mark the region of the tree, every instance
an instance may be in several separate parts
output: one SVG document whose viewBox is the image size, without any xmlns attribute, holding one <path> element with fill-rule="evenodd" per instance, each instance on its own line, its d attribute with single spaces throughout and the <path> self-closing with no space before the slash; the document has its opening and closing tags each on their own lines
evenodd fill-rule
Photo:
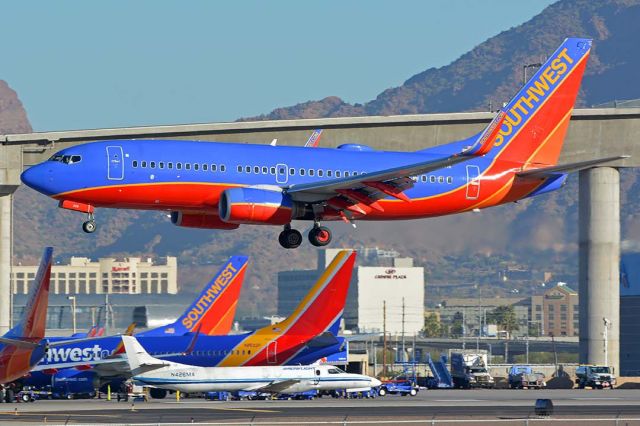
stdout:
<svg viewBox="0 0 640 426">
<path fill-rule="evenodd" d="M 458 311 L 454 314 L 450 330 L 450 337 L 456 338 L 462 336 L 464 332 L 463 315 L 462 313 Z"/>
<path fill-rule="evenodd" d="M 435 313 L 430 313 L 425 319 L 423 333 L 425 337 L 440 337 L 442 334 L 442 326 L 438 317 Z"/>
<path fill-rule="evenodd" d="M 510 305 L 506 306 L 500 306 L 494 309 L 494 310 L 487 314 L 487 322 L 495 324 L 502 330 L 506 331 L 510 337 L 514 330 L 515 331 L 519 329 L 519 327 L 515 313 L 514 307 Z"/>
</svg>

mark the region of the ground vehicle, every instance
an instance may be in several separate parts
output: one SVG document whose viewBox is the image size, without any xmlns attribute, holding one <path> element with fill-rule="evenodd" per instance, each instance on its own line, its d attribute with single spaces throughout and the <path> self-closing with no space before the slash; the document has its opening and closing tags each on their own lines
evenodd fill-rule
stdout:
<svg viewBox="0 0 640 426">
<path fill-rule="evenodd" d="M 474 388 L 478 387 L 487 388 L 493 388 L 495 384 L 493 377 L 489 373 L 487 367 L 487 351 L 471 351 L 459 350 L 450 354 L 451 364 L 451 375 L 453 379 L 453 383 L 454 387 L 465 388 Z"/>
<path fill-rule="evenodd" d="M 414 397 L 419 392 L 419 387 L 409 380 L 393 380 L 389 381 L 383 382 L 378 391 L 379 396 L 384 396 L 387 394 L 399 394 L 403 396 L 409 395 Z"/>
<path fill-rule="evenodd" d="M 534 372 L 531 366 L 525 365 L 513 365 L 508 371 L 508 377 L 509 387 L 512 389 L 530 389 L 528 388 L 540 389 L 546 387 L 545 377 L 544 374 L 538 372 Z"/>
<path fill-rule="evenodd" d="M 228 401 L 230 399 L 230 395 L 229 392 L 219 391 L 216 391 L 212 392 L 207 392 L 205 395 L 205 399 L 213 401 L 214 400 L 224 401 Z"/>
<path fill-rule="evenodd" d="M 576 370 L 576 383 L 580 389 L 584 389 L 586 387 L 590 387 L 594 389 L 603 389 L 607 388 L 612 389 L 616 383 L 616 379 L 608 366 L 580 365 Z"/>
</svg>

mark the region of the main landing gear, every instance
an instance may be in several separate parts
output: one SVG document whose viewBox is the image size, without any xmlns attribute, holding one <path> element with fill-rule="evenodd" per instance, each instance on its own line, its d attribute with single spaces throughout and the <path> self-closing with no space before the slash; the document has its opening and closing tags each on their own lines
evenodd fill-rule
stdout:
<svg viewBox="0 0 640 426">
<path fill-rule="evenodd" d="M 323 247 L 329 244 L 332 239 L 332 234 L 329 228 L 320 225 L 316 222 L 309 233 L 308 237 L 311 244 L 317 247 Z M 290 224 L 287 224 L 279 236 L 279 242 L 283 248 L 291 249 L 299 247 L 302 242 L 302 235 L 299 231 L 292 229 Z"/>
<path fill-rule="evenodd" d="M 91 233 L 95 232 L 96 228 L 96 224 L 93 213 L 89 213 L 88 218 L 88 220 L 83 223 L 82 228 L 85 233 Z"/>
</svg>

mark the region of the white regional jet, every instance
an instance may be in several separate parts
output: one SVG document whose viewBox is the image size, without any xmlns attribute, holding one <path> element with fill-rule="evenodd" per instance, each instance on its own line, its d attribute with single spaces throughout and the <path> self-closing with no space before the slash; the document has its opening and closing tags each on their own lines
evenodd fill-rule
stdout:
<svg viewBox="0 0 640 426">
<path fill-rule="evenodd" d="M 296 366 L 253 366 L 231 367 L 200 367 L 166 361 L 152 357 L 133 336 L 122 336 L 125 349 L 134 380 L 147 386 L 184 392 L 235 391 L 242 391 L 276 393 L 295 393 L 313 390 L 331 390 L 366 391 L 381 384 L 379 380 L 368 376 L 347 373 L 334 366 L 326 365 Z"/>
</svg>

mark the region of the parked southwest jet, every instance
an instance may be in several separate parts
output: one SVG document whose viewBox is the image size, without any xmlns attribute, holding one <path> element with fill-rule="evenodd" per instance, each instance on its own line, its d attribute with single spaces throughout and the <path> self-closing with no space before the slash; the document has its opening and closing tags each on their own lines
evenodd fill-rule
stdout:
<svg viewBox="0 0 640 426">
<path fill-rule="evenodd" d="M 206 335 L 225 335 L 231 331 L 238 300 L 248 261 L 247 256 L 233 256 L 217 272 L 190 306 L 172 323 L 137 333 L 137 337 L 141 338 L 153 336 L 180 336 L 196 332 Z M 69 342 L 58 347 L 50 348 L 46 356 L 48 360 L 72 363 L 74 368 L 64 368 L 64 365 L 58 365 L 54 368 L 42 368 L 42 363 L 32 374 L 20 381 L 22 385 L 41 387 L 50 385 L 53 391 L 63 394 L 83 393 L 89 394 L 99 385 L 100 371 L 95 371 L 86 364 L 80 362 L 124 352 L 124 346 L 120 344 L 110 350 L 102 345 L 103 339 L 98 339 L 99 335 L 90 331 L 87 337 L 96 337 L 80 348 Z M 133 326 L 125 334 L 129 335 L 133 333 Z M 61 339 L 52 338 L 48 341 L 55 341 Z M 71 337 L 85 337 L 80 334 Z"/>
<path fill-rule="evenodd" d="M 331 241 L 331 231 L 319 223 L 329 220 L 403 220 L 445 215 L 485 208 L 556 190 L 564 184 L 568 173 L 619 158 L 609 158 L 556 166 L 591 48 L 591 40 L 569 37 L 484 130 L 470 138 L 415 152 L 382 152 L 363 145 L 345 144 L 333 149 L 295 147 L 169 140 L 116 140 L 83 144 L 59 151 L 48 160 L 25 171 L 21 180 L 31 187 L 59 201 L 59 207 L 86 213 L 89 219 L 82 226 L 87 233 L 95 230 L 94 207 L 170 210 L 173 223 L 179 226 L 233 230 L 243 224 L 284 225 L 279 241 L 284 248 L 297 248 L 302 242 L 301 232 L 291 228 L 291 220 L 309 220 L 315 223 L 308 237 L 312 245 L 323 246 Z"/>
<path fill-rule="evenodd" d="M 197 332 L 181 335 L 137 336 L 138 340 L 149 354 L 170 361 L 199 366 L 251 366 L 297 364 L 310 364 L 321 358 L 340 351 L 345 344 L 344 338 L 337 337 L 355 261 L 356 252 L 344 250 L 339 253 L 291 315 L 281 322 L 246 334 L 213 336 L 201 335 Z M 97 364 L 95 368 L 102 377 L 126 376 L 130 373 L 125 359 L 111 359 L 107 362 L 94 362 L 108 358 L 123 344 L 120 336 L 111 336 L 78 343 L 72 341 L 54 351 L 50 351 L 35 370 L 39 371 Z"/>
<path fill-rule="evenodd" d="M 241 367 L 201 367 L 165 361 L 150 356 L 134 337 L 122 336 L 128 361 L 135 381 L 151 387 L 184 392 L 237 391 L 280 393 L 294 393 L 315 390 L 327 391 L 345 389 L 349 391 L 364 391 L 381 385 L 380 381 L 369 376 L 347 373 L 333 366 L 321 365 L 299 366 L 263 366 Z"/>
</svg>

